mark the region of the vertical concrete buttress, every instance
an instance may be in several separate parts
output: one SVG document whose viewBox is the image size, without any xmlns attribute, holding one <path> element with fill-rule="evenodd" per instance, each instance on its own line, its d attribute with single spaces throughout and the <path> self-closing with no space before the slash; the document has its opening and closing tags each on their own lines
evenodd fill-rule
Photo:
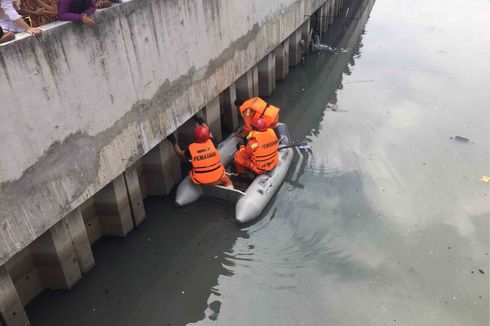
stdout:
<svg viewBox="0 0 490 326">
<path fill-rule="evenodd" d="M 301 50 L 300 46 L 301 36 L 301 32 L 299 29 L 293 33 L 289 38 L 289 67 L 293 67 L 297 66 L 300 62 L 301 58 Z"/>
<path fill-rule="evenodd" d="M 239 78 L 237 80 L 235 83 L 236 87 L 236 97 L 242 100 L 245 100 L 254 97 L 254 89 L 253 81 L 252 70 L 249 70 L 243 75 Z"/>
<path fill-rule="evenodd" d="M 221 123 L 221 114 L 220 107 L 219 96 L 215 96 L 204 108 L 203 111 L 203 115 L 205 120 L 213 135 L 218 142 L 221 142 L 222 138 Z"/>
<path fill-rule="evenodd" d="M 99 224 L 100 230 L 103 235 L 116 236 L 125 237 L 134 227 L 128 194 L 123 174 L 121 174 L 109 184 L 96 194 L 94 198 L 95 202 L 95 209 Z"/>
<path fill-rule="evenodd" d="M 84 221 L 85 226 L 89 241 L 92 244 L 102 236 L 102 233 L 100 227 L 99 221 L 96 213 L 94 197 L 91 197 L 80 206 L 79 208 Z"/>
<path fill-rule="evenodd" d="M 328 23 L 330 26 L 333 22 L 334 16 L 334 12 L 335 0 L 328 0 L 328 16 L 329 18 Z"/>
<path fill-rule="evenodd" d="M 259 85 L 259 96 L 270 96 L 275 88 L 276 75 L 275 71 L 276 67 L 275 58 L 275 51 L 273 51 L 266 56 L 258 63 Z"/>
<path fill-rule="evenodd" d="M 309 18 L 308 17 L 300 28 L 301 30 L 301 39 L 303 40 L 304 44 L 304 52 L 305 54 L 309 53 L 310 45 L 310 41 L 311 19 Z"/>
<path fill-rule="evenodd" d="M 169 141 L 165 139 L 143 157 L 141 161 L 143 174 L 143 178 L 145 183 L 146 194 L 152 196 L 157 196 L 168 195 L 172 189 L 181 179 L 180 159 L 176 154 L 172 145 Z M 185 147 L 181 144 L 183 148 Z"/>
<path fill-rule="evenodd" d="M 30 249 L 32 245 L 27 247 L 13 257 L 4 265 L 9 273 L 19 296 L 22 303 L 25 306 L 44 289 L 43 285 L 36 268 L 35 268 Z"/>
<path fill-rule="evenodd" d="M 321 33 L 323 33 L 327 32 L 328 28 L 328 2 L 327 2 L 323 4 L 320 9 L 320 29 Z"/>
<path fill-rule="evenodd" d="M 87 273 L 95 264 L 95 263 L 89 240 L 81 213 L 79 209 L 76 209 L 63 219 L 61 222 L 65 222 L 66 227 L 70 236 L 78 262 L 81 273 Z"/>
<path fill-rule="evenodd" d="M 9 274 L 5 267 L 6 266 L 1 266 L 0 269 L 0 325 L 11 326 L 21 326 L 30 325 L 29 321 L 21 301 L 15 287 Z"/>
<path fill-rule="evenodd" d="M 70 289 L 81 277 L 81 271 L 76 250 L 69 230 L 65 219 L 63 219 L 46 232 L 39 238 L 35 240 L 30 248 L 33 262 L 36 269 L 45 288 L 58 289 Z"/>
<path fill-rule="evenodd" d="M 279 80 L 284 80 L 286 77 L 289 71 L 289 38 L 287 38 L 283 43 L 279 44 L 275 50 L 276 64 L 276 79 Z"/>
<path fill-rule="evenodd" d="M 145 218 L 146 215 L 145 210 L 143 203 L 143 195 L 142 190 L 140 184 L 138 171 L 137 167 L 134 165 L 130 167 L 123 173 L 129 198 L 133 221 L 135 226 L 140 225 Z"/>
<path fill-rule="evenodd" d="M 220 106 L 223 113 L 223 119 L 222 123 L 226 130 L 231 133 L 239 127 L 240 123 L 240 117 L 238 108 L 236 107 L 234 103 L 237 97 L 236 90 L 236 84 L 232 83 L 229 87 L 220 94 Z"/>
<path fill-rule="evenodd" d="M 237 98 L 244 100 L 254 97 L 259 96 L 259 71 L 258 66 L 255 66 L 252 68 L 243 75 L 235 82 L 236 86 L 236 94 Z"/>
<path fill-rule="evenodd" d="M 259 95 L 259 71 L 258 64 L 251 69 L 252 73 L 252 78 L 253 84 L 252 82 L 253 88 L 253 97 L 258 97 Z"/>
</svg>

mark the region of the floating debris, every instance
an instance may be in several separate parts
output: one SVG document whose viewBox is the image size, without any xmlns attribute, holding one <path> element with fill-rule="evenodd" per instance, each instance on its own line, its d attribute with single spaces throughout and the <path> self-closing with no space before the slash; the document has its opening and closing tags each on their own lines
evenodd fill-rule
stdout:
<svg viewBox="0 0 490 326">
<path fill-rule="evenodd" d="M 343 110 L 339 108 L 336 104 L 333 104 L 329 103 L 328 105 L 327 103 L 326 109 L 333 112 L 348 112 L 347 110 Z"/>
<path fill-rule="evenodd" d="M 489 176 L 483 175 L 485 176 L 482 176 L 480 180 L 485 183 L 488 183 L 490 180 L 490 176 Z"/>
<path fill-rule="evenodd" d="M 486 273 L 481 269 L 479 269 L 479 272 L 482 274 Z"/>
<path fill-rule="evenodd" d="M 324 51 L 335 52 L 336 50 L 336 49 L 329 46 L 320 42 L 320 38 L 318 35 L 314 35 L 312 41 L 312 49 L 315 51 L 319 52 Z"/>
<path fill-rule="evenodd" d="M 374 80 L 372 79 L 370 80 L 358 80 L 348 81 L 344 82 L 344 85 L 348 84 L 361 83 L 367 83 L 374 82 Z"/>
<path fill-rule="evenodd" d="M 455 141 L 462 142 L 469 142 L 469 138 L 464 137 L 460 136 L 455 136 L 454 139 Z"/>
</svg>

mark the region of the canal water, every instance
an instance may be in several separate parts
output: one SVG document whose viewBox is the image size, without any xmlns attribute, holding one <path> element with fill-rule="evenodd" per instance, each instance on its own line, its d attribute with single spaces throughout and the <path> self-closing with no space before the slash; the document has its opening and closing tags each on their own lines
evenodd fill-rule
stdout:
<svg viewBox="0 0 490 326">
<path fill-rule="evenodd" d="M 347 1 L 340 18 L 322 41 L 330 47 L 326 51 L 308 56 L 305 64 L 292 70 L 269 100 L 282 108 L 281 119 L 288 124 L 294 140 L 308 140 L 312 147 L 309 153 L 297 153 L 286 180 L 259 221 L 241 228 L 233 222 L 233 207 L 206 198 L 184 209 L 175 209 L 171 198 L 150 198 L 145 201 L 148 219 L 125 239 L 102 239 L 94 247 L 96 266 L 70 291 L 45 291 L 26 308 L 33 325 L 421 325 L 489 325 L 489 185 L 481 176 L 490 175 L 490 60 L 490 2 L 481 0 L 359 0 Z"/>
</svg>

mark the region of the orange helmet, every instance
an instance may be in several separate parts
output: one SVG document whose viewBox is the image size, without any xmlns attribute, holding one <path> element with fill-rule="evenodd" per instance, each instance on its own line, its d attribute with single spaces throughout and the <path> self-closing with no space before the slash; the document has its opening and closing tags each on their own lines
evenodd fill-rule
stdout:
<svg viewBox="0 0 490 326">
<path fill-rule="evenodd" d="M 196 127 L 194 131 L 194 134 L 196 142 L 201 143 L 203 143 L 210 139 L 210 134 L 209 129 L 204 126 L 200 125 L 201 126 Z"/>
<path fill-rule="evenodd" d="M 265 131 L 267 128 L 265 121 L 263 119 L 255 117 L 252 121 L 252 126 L 256 128 L 259 131 Z"/>
</svg>

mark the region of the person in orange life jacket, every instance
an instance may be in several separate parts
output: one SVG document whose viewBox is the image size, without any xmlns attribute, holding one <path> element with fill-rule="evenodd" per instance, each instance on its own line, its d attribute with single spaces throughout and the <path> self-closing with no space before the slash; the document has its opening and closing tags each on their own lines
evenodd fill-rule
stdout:
<svg viewBox="0 0 490 326">
<path fill-rule="evenodd" d="M 252 130 L 247 137 L 248 141 L 246 146 L 241 145 L 239 150 L 234 154 L 236 170 L 238 174 L 245 174 L 248 168 L 257 175 L 263 174 L 275 168 L 279 161 L 278 148 L 279 141 L 273 129 L 267 127 L 265 121 L 260 118 L 255 118 L 252 122 Z"/>
<path fill-rule="evenodd" d="M 221 163 L 221 157 L 219 151 L 217 150 L 213 140 L 210 136 L 210 130 L 204 125 L 198 125 L 194 132 L 195 142 L 189 145 L 188 149 L 183 151 L 178 144 L 176 138 L 173 134 L 169 135 L 168 138 L 171 141 L 178 156 L 191 162 L 192 166 L 189 176 L 192 182 L 196 184 L 213 185 L 221 185 L 229 188 L 233 188 L 232 182 L 225 172 L 225 168 Z"/>
<path fill-rule="evenodd" d="M 237 98 L 235 101 L 235 104 L 239 110 L 242 117 L 244 121 L 244 126 L 242 130 L 241 137 L 247 137 L 252 129 L 252 122 L 254 118 L 259 118 L 263 119 L 266 124 L 266 128 L 275 128 L 279 120 L 279 113 L 280 109 L 274 106 L 269 104 L 263 100 L 259 97 L 255 97 L 245 101 Z"/>
</svg>

